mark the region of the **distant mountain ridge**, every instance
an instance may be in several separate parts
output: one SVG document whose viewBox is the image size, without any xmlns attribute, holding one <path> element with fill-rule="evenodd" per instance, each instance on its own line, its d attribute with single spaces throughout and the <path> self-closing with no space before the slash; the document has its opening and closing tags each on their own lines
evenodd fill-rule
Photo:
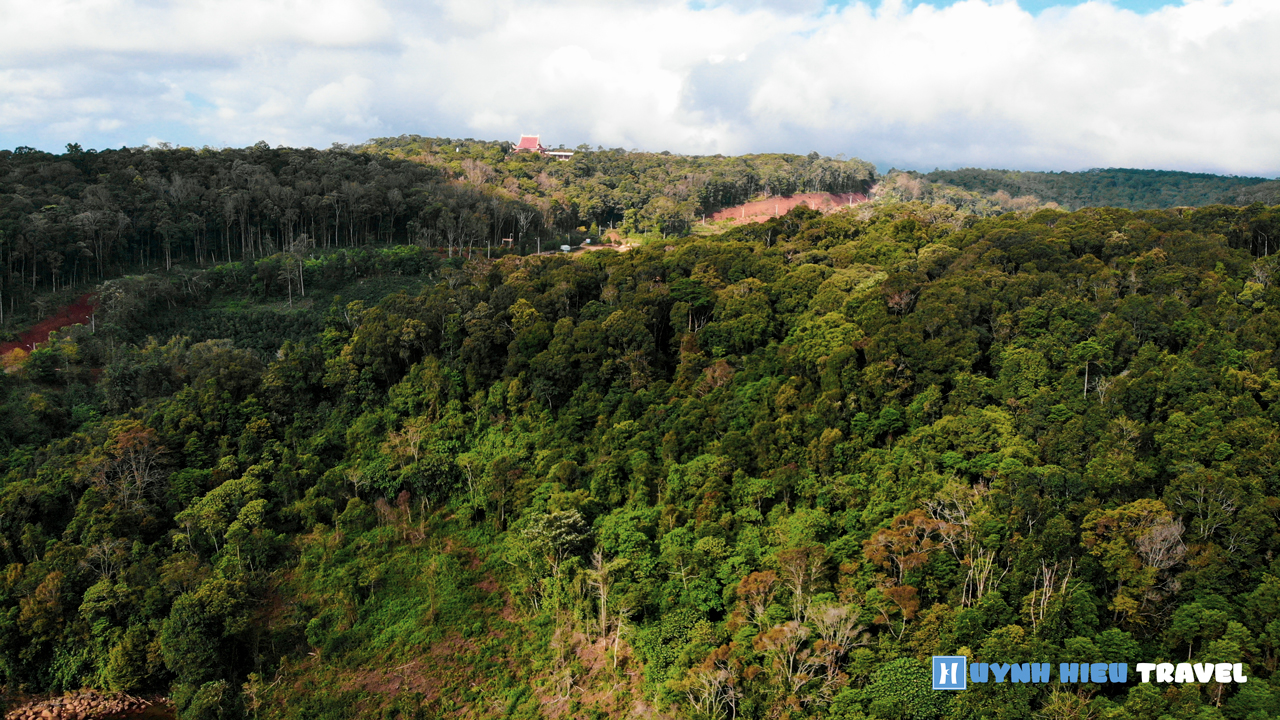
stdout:
<svg viewBox="0 0 1280 720">
<path fill-rule="evenodd" d="M 1003 191 L 1012 196 L 1032 195 L 1044 202 L 1054 202 L 1068 209 L 1109 206 L 1134 210 L 1167 208 L 1184 206 L 1195 207 L 1216 204 L 1246 205 L 1255 202 L 1274 204 L 1280 197 L 1280 183 L 1260 177 L 1242 177 L 1173 171 L 1112 168 L 1073 172 L 1038 172 L 966 168 L 957 170 L 936 170 L 921 176 L 929 181 L 985 194 Z"/>
</svg>

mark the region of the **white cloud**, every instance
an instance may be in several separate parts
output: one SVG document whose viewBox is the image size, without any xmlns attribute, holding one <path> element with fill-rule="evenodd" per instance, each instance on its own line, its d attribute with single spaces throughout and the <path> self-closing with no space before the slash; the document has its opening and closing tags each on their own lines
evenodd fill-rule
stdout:
<svg viewBox="0 0 1280 720">
<path fill-rule="evenodd" d="M 35 60 L 54 61 L 73 53 L 143 53 L 185 58 L 224 57 L 268 44 L 295 44 L 334 47 L 360 46 L 393 38 L 392 16 L 377 2 L 342 0 L 185 0 L 152 3 L 145 0 L 5 0 L 0 3 L 0 26 L 21 31 L 7 33 L 0 55 L 6 63 Z"/>
<path fill-rule="evenodd" d="M 468 0 L 236 0 L 172 2 L 137 0 L 0 0 L 0 26 L 24 28 L 0 45 L 0 140 L 56 148 L 69 141 L 91 146 L 138 144 L 156 136 L 181 144 L 327 144 L 406 133 L 514 139 L 523 132 L 541 133 L 545 142 L 729 153 L 773 151 L 844 153 L 904 166 L 987 166 L 1064 169 L 1104 166 L 1157 167 L 1273 175 L 1280 173 L 1280 75 L 1280 51 L 1270 42 L 1280 28 L 1280 5 L 1269 0 L 1190 0 L 1142 16 L 1096 0 L 1032 15 L 1008 0 L 963 0 L 943 8 L 897 0 L 832 7 L 813 1 Z"/>
</svg>

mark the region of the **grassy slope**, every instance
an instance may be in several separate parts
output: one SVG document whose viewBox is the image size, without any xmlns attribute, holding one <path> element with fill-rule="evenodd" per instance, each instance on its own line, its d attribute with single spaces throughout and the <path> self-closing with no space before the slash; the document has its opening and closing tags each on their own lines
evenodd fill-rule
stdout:
<svg viewBox="0 0 1280 720">
<path fill-rule="evenodd" d="M 641 672 L 624 640 L 615 664 L 611 639 L 591 638 L 549 618 L 518 607 L 502 581 L 505 567 L 484 549 L 493 547 L 494 534 L 487 526 L 467 527 L 440 511 L 383 507 L 381 513 L 360 501 L 349 504 L 338 529 L 322 528 L 299 538 L 300 561 L 268 604 L 271 641 L 283 643 L 302 634 L 317 650 L 301 663 L 285 665 L 276 677 L 253 680 L 262 716 L 302 720 L 377 717 L 417 718 L 436 717 L 484 718 L 589 717 L 656 717 L 640 694 Z M 289 607 L 281 606 L 285 597 L 300 599 Z"/>
</svg>

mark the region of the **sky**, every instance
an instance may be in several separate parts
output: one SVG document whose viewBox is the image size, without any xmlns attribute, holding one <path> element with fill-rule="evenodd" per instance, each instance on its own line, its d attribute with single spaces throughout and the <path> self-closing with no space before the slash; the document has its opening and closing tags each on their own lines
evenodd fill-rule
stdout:
<svg viewBox="0 0 1280 720">
<path fill-rule="evenodd" d="M 617 147 L 696 154 L 815 151 L 909 169 L 973 167 L 1071 171 L 1097 167 L 1136 167 L 1276 177 L 1280 168 L 1280 3 L 1273 0 L 701 0 L 0 0 L 0 149 L 25 145 L 56 152 L 72 141 L 87 149 L 171 143 L 178 146 L 243 146 L 255 143 L 320 147 L 403 134 L 516 141 L 521 133 L 540 134 L 545 145 Z"/>
</svg>

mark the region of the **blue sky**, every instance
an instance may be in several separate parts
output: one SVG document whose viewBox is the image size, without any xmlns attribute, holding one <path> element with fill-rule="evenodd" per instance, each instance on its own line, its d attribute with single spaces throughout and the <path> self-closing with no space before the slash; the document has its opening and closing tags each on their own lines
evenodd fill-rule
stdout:
<svg viewBox="0 0 1280 720">
<path fill-rule="evenodd" d="M 1118 8 L 1129 10 L 1138 13 L 1145 13 L 1168 6 L 1176 6 L 1182 4 L 1181 0 L 1113 0 L 1111 4 Z M 1083 4 L 1083 1 L 1059 0 L 1017 0 L 1017 4 L 1022 8 L 1033 13 L 1038 13 L 1048 8 L 1055 7 L 1068 7 Z M 960 0 L 916 0 L 913 4 L 928 4 L 938 7 L 946 7 Z M 833 2 L 829 5 L 843 5 L 848 4 L 843 2 Z"/>
<path fill-rule="evenodd" d="M 23 28 L 0 44 L 0 147 L 30 146 L 57 151 L 70 142 L 98 148 L 155 144 L 241 146 L 256 142 L 321 147 L 401 134 L 508 139 L 535 132 L 552 145 L 597 145 L 690 153 L 807 152 L 863 157 L 880 165 L 924 169 L 972 166 L 1046 170 L 1137 167 L 1280 176 L 1280 69 L 1280 4 L 1272 0 L 1127 0 L 1057 3 L 1040 0 L 886 0 L 834 3 L 817 0 L 314 0 L 42 0 L 0 0 L 0 27 Z"/>
<path fill-rule="evenodd" d="M 1181 5 L 1181 1 L 1171 2 L 1167 0 L 1115 0 L 1114 5 L 1118 7 L 1140 13 L 1149 12 L 1170 5 Z M 1067 5 L 1078 5 L 1078 2 L 1056 2 L 1045 0 L 1020 0 L 1020 6 L 1032 12 L 1038 12 L 1048 7 Z"/>
</svg>

